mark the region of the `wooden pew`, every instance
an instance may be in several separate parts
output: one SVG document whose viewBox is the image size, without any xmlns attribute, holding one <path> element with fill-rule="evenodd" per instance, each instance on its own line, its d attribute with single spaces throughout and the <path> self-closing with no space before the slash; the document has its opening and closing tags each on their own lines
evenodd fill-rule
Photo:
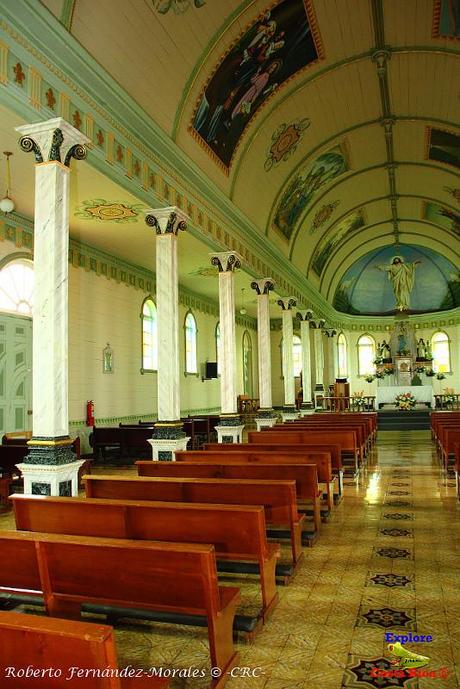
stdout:
<svg viewBox="0 0 460 689">
<path fill-rule="evenodd" d="M 206 451 L 175 451 L 176 462 L 196 462 L 212 464 L 233 463 L 238 465 L 239 463 L 285 465 L 297 464 L 315 465 L 317 469 L 316 475 L 310 469 L 302 476 L 298 476 L 297 470 L 297 494 L 300 499 L 313 501 L 314 508 L 318 510 L 319 516 L 319 502 L 318 497 L 320 493 L 318 483 L 326 484 L 328 509 L 332 509 L 333 503 L 333 479 L 330 454 L 311 451 L 301 454 L 296 452 L 295 461 L 289 452 L 253 452 L 252 446 L 239 444 L 240 451 L 230 453 L 222 450 Z M 148 473 L 149 466 L 154 462 L 136 462 L 139 475 L 157 475 Z M 289 479 L 294 478 L 286 471 L 284 478 Z M 142 472 L 139 467 L 145 467 L 146 473 Z M 272 475 L 266 475 L 266 478 L 277 478 Z"/>
<path fill-rule="evenodd" d="M 290 429 L 310 431 L 323 431 L 331 429 L 335 431 L 342 430 L 353 430 L 356 435 L 356 441 L 358 449 L 360 462 L 363 464 L 370 449 L 370 438 L 367 427 L 366 422 L 358 422 L 350 421 L 345 423 L 341 421 L 327 423 L 324 421 L 316 422 L 312 422 L 300 420 L 297 420 L 272 427 L 275 430 L 281 430 Z"/>
<path fill-rule="evenodd" d="M 291 456 L 291 461 L 297 461 L 292 455 L 301 455 L 312 451 L 320 453 L 329 453 L 331 460 L 332 472 L 334 481 L 337 480 L 337 488 L 338 492 L 334 495 L 334 499 L 338 502 L 342 496 L 342 487 L 343 467 L 341 457 L 341 450 L 340 445 L 329 444 L 325 445 L 289 445 L 262 443 L 209 443 L 204 446 L 204 450 L 233 453 L 234 452 L 238 453 L 243 449 L 250 449 L 254 452 L 287 453 Z M 321 481 L 319 475 L 317 480 Z"/>
<path fill-rule="evenodd" d="M 353 457 L 353 465 L 355 474 L 359 472 L 359 449 L 356 440 L 356 432 L 344 429 L 340 430 L 331 429 L 317 430 L 297 430 L 291 427 L 286 427 L 285 430 L 276 430 L 271 429 L 262 431 L 248 431 L 248 443 L 293 444 L 301 444 L 308 445 L 312 442 L 323 444 L 331 443 L 340 445 L 341 449 L 342 462 L 345 464 L 345 460 L 349 457 Z"/>
<path fill-rule="evenodd" d="M 243 479 L 238 480 L 206 478 L 197 479 L 180 477 L 176 478 L 124 477 L 102 476 L 91 475 L 84 478 L 87 497 L 117 499 L 141 500 L 243 505 L 262 505 L 265 509 L 266 525 L 276 528 L 288 525 L 291 542 L 292 560 L 295 565 L 302 556 L 302 530 L 306 516 L 298 514 L 296 498 L 296 486 L 294 481 L 251 480 Z M 156 465 L 168 465 L 177 463 L 149 462 Z"/>
<path fill-rule="evenodd" d="M 267 620 L 279 597 L 276 591 L 275 567 L 280 551 L 279 544 L 267 542 L 264 507 L 260 506 L 246 506 L 134 501 L 14 495 L 10 497 L 13 503 L 17 530 L 28 531 L 93 536 L 189 543 L 211 544 L 215 547 L 217 559 L 232 563 L 239 562 L 256 563 L 255 571 L 260 572 L 262 600 L 262 619 Z M 228 571 L 229 567 L 223 562 L 219 570 Z"/>
<path fill-rule="evenodd" d="M 77 621 L 71 621 L 14 612 L 0 612 L 0 675 L 5 686 L 10 686 L 16 689 L 65 689 L 75 685 L 83 689 L 166 689 L 170 686 L 168 679 L 146 675 L 140 668 L 130 668 L 137 673 L 142 672 L 140 677 L 120 677 L 119 672 L 124 669 L 118 667 L 115 641 L 112 627 L 106 625 Z M 28 667 L 38 670 L 43 674 L 32 677 L 25 675 Z M 72 667 L 81 670 L 83 674 L 77 677 Z"/>
<path fill-rule="evenodd" d="M 109 613 L 128 618 L 139 617 L 164 621 L 174 619 L 182 624 L 191 618 L 193 624 L 207 624 L 211 663 L 223 671 L 221 678 L 212 681 L 212 689 L 220 689 L 226 681 L 227 673 L 237 660 L 232 637 L 233 620 L 239 600 L 239 588 L 218 586 L 214 547 L 210 545 L 178 544 L 38 533 L 3 531 L 0 535 L 0 590 L 20 595 L 27 591 L 43 598 L 49 616 L 79 619 L 82 608 L 87 611 Z"/>
</svg>

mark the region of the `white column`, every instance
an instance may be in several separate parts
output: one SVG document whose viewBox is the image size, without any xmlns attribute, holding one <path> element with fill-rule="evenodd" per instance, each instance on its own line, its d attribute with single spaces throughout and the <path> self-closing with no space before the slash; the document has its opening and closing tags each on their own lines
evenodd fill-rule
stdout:
<svg viewBox="0 0 460 689">
<path fill-rule="evenodd" d="M 283 343 L 282 353 L 283 357 L 284 398 L 284 406 L 282 415 L 283 421 L 298 417 L 295 406 L 295 382 L 293 366 L 293 332 L 292 309 L 296 304 L 296 300 L 291 297 L 287 297 L 278 300 L 278 304 L 282 309 L 282 321 Z"/>
<path fill-rule="evenodd" d="M 255 418 L 257 430 L 274 425 L 277 417 L 272 408 L 271 352 L 269 297 L 270 292 L 274 287 L 274 282 L 270 277 L 252 281 L 251 286 L 257 293 L 257 321 L 258 345 L 259 400 L 260 407 Z"/>
<path fill-rule="evenodd" d="M 210 255 L 212 265 L 217 266 L 219 271 L 219 308 L 221 347 L 220 351 L 221 361 L 220 387 L 221 405 L 220 425 L 216 427 L 219 442 L 240 442 L 243 427 L 239 422 L 237 411 L 236 364 L 236 336 L 234 282 L 234 271 L 241 267 L 242 259 L 236 252 L 221 252 Z"/>
<path fill-rule="evenodd" d="M 337 374 L 337 358 L 336 341 L 335 337 L 337 333 L 336 334 L 336 330 L 330 328 L 325 330 L 325 334 L 327 338 L 328 350 L 328 370 L 329 368 L 328 379 L 329 385 L 334 385 L 336 380 Z"/>
<path fill-rule="evenodd" d="M 322 397 L 324 393 L 324 364 L 323 335 L 323 329 L 325 321 L 321 319 L 312 322 L 314 329 L 314 339 L 315 361 L 315 407 L 319 406 L 318 401 L 318 397 Z"/>
<path fill-rule="evenodd" d="M 146 214 L 146 224 L 156 231 L 156 292 L 158 351 L 157 393 L 158 399 L 158 418 L 153 438 L 150 442 L 153 450 L 153 458 L 164 461 L 172 461 L 174 450 L 186 449 L 188 439 L 183 431 L 180 418 L 179 331 L 178 271 L 177 250 L 178 232 L 186 230 L 188 218 L 177 206 L 155 209 L 147 209 Z"/>
<path fill-rule="evenodd" d="M 91 141 L 62 118 L 54 118 L 43 122 L 16 128 L 22 135 L 20 146 L 24 152 L 33 152 L 35 157 L 34 265 L 33 348 L 33 436 L 29 444 L 30 452 L 21 468 L 24 478 L 24 493 L 56 495 L 78 495 L 77 474 L 82 462 L 77 462 L 70 445 L 68 422 L 68 264 L 70 181 L 70 163 L 72 158 L 80 160 L 86 157 L 85 145 Z"/>
<path fill-rule="evenodd" d="M 313 408 L 312 401 L 311 370 L 311 358 L 310 335 L 310 322 L 313 315 L 311 310 L 297 312 L 297 317 L 301 322 L 302 361 L 302 382 L 303 400 L 301 410 L 308 410 Z"/>
</svg>

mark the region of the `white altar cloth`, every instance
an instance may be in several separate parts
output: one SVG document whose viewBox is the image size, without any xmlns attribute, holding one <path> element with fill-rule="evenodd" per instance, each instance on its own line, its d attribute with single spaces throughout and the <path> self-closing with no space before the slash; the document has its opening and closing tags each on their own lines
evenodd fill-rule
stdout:
<svg viewBox="0 0 460 689">
<path fill-rule="evenodd" d="M 433 389 L 431 385 L 429 386 L 397 386 L 379 387 L 377 388 L 376 399 L 377 405 L 384 404 L 393 404 L 397 395 L 409 392 L 413 395 L 418 403 L 431 403 L 434 408 Z"/>
</svg>

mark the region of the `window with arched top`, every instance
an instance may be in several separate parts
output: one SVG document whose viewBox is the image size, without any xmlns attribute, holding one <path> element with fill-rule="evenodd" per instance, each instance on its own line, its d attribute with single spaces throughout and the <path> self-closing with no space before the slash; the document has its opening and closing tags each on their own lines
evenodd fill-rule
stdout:
<svg viewBox="0 0 460 689">
<path fill-rule="evenodd" d="M 362 335 L 358 340 L 357 346 L 358 354 L 358 375 L 363 376 L 371 374 L 375 372 L 375 366 L 374 362 L 375 358 L 375 341 L 373 337 L 369 335 Z"/>
<path fill-rule="evenodd" d="M 300 377 L 302 369 L 302 349 L 301 338 L 297 335 L 293 335 L 293 371 L 294 377 Z M 284 378 L 283 347 L 283 338 L 281 338 L 280 346 L 281 356 L 281 367 L 282 375 Z"/>
<path fill-rule="evenodd" d="M 157 321 L 157 309 L 152 297 L 147 297 L 144 301 L 142 305 L 141 319 L 142 323 L 142 372 L 149 372 L 158 370 L 158 344 Z"/>
<path fill-rule="evenodd" d="M 197 329 L 196 320 L 192 313 L 193 312 L 188 312 L 185 318 L 185 322 L 184 326 L 185 332 L 185 373 L 194 374 L 198 374 L 197 353 Z"/>
<path fill-rule="evenodd" d="M 219 376 L 221 372 L 221 341 L 220 322 L 217 322 L 215 330 L 215 340 L 216 352 L 217 372 Z"/>
<path fill-rule="evenodd" d="M 245 331 L 243 335 L 242 345 L 243 357 L 243 386 L 244 394 L 251 398 L 253 397 L 253 370 L 252 347 L 252 342 L 248 331 Z"/>
<path fill-rule="evenodd" d="M 348 348 L 347 341 L 344 334 L 340 333 L 337 339 L 337 372 L 339 378 L 346 378 L 348 375 L 348 355 L 347 350 Z"/>
<path fill-rule="evenodd" d="M 19 258 L 9 261 L 0 271 L 0 311 L 15 313 L 24 316 L 32 317 L 33 299 L 34 279 L 33 262 L 25 258 Z"/>
<path fill-rule="evenodd" d="M 450 341 L 446 332 L 439 331 L 434 333 L 431 339 L 431 351 L 433 359 L 432 364 L 433 370 L 437 373 L 451 373 L 450 348 Z"/>
</svg>

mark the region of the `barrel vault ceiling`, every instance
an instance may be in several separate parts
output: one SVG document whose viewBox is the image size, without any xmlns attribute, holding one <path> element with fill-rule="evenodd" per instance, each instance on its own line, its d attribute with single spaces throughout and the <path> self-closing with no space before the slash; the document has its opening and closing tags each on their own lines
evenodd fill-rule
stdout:
<svg viewBox="0 0 460 689">
<path fill-rule="evenodd" d="M 408 244 L 438 250 L 456 266 L 460 265 L 460 116 L 460 0 L 283 0 L 273 3 L 260 0 L 61 0 L 41 0 L 58 21 L 64 22 L 74 38 L 145 112 L 184 154 L 257 228 L 264 242 L 272 243 L 332 304 L 336 288 L 349 268 L 369 251 L 393 244 Z"/>
</svg>

